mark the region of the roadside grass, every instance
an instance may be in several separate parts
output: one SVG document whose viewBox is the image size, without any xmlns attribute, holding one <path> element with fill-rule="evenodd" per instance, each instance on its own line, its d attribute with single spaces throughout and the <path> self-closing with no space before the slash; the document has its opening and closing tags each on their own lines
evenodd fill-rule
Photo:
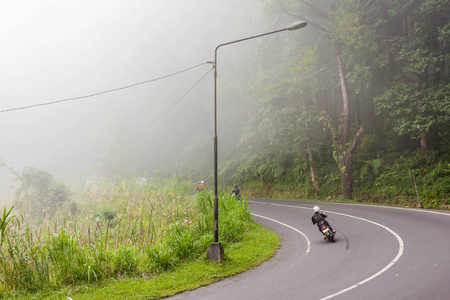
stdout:
<svg viewBox="0 0 450 300">
<path fill-rule="evenodd" d="M 240 241 L 233 243 L 224 243 L 224 250 L 225 254 L 221 263 L 215 263 L 206 257 L 206 253 L 194 260 L 187 260 L 171 270 L 153 275 L 130 278 L 111 278 L 90 284 L 70 285 L 55 291 L 48 290 L 35 293 L 5 293 L 1 299 L 62 299 L 66 300 L 70 297 L 75 300 L 90 299 L 158 299 L 196 288 L 242 272 L 258 265 L 272 257 L 280 245 L 279 237 L 273 232 L 253 222 L 243 234 Z"/>
<path fill-rule="evenodd" d="M 36 216 L 24 211 L 4 207 L 0 216 L 0 296 L 7 297 L 7 294 L 28 293 L 32 295 L 41 291 L 58 290 L 67 287 L 93 284 L 119 278 L 153 277 L 165 271 L 175 270 L 178 266 L 189 260 L 195 261 L 201 258 L 212 241 L 213 209 L 211 192 L 205 191 L 193 195 L 189 192 L 191 184 L 175 176 L 169 179 L 155 180 L 146 185 L 137 185 L 126 179 L 100 182 L 79 194 L 70 205 L 63 207 L 55 215 Z M 238 201 L 226 193 L 219 194 L 220 217 L 219 238 L 224 247 L 240 242 L 253 223 L 246 200 Z"/>
</svg>

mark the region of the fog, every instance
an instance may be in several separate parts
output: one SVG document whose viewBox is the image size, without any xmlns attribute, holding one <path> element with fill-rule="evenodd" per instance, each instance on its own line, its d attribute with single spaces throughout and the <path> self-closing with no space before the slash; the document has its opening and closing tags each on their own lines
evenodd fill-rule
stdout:
<svg viewBox="0 0 450 300">
<path fill-rule="evenodd" d="M 20 173 L 27 165 L 49 170 L 57 180 L 81 182 L 88 176 L 101 174 L 100 169 L 119 174 L 125 169 L 134 171 L 139 176 L 164 167 L 170 172 L 174 171 L 187 160 L 197 156 L 207 167 L 212 165 L 213 109 L 213 78 L 212 65 L 205 62 L 214 60 L 214 49 L 218 44 L 264 32 L 257 24 L 263 9 L 261 1 L 247 0 L 211 0 L 85 1 L 31 1 L 4 1 L 0 6 L 0 79 L 2 83 L 0 90 L 0 160 Z M 11 193 L 18 184 L 9 168 L 0 168 L 1 195 Z M 129 155 L 136 156 L 132 166 L 121 166 L 120 159 Z M 199 153 L 188 153 L 192 143 L 205 145 Z M 198 65 L 200 66 L 173 76 L 164 77 Z M 221 99 L 221 108 L 227 107 L 227 99 Z M 221 59 L 225 62 L 228 55 L 224 53 Z M 49 104 L 27 108 L 37 104 Z M 98 93 L 102 95 L 86 97 Z"/>
</svg>

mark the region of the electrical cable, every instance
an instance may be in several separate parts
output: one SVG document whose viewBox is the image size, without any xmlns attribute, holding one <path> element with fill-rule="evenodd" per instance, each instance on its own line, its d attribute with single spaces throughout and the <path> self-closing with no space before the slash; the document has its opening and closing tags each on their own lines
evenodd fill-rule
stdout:
<svg viewBox="0 0 450 300">
<path fill-rule="evenodd" d="M 7 109 L 0 110 L 0 113 L 11 112 L 11 111 L 22 110 L 43 106 L 51 105 L 60 103 L 65 102 L 79 100 L 97 96 L 122 90 L 127 89 L 141 85 L 156 81 L 174 76 L 193 69 L 201 66 L 206 64 L 210 64 L 212 62 L 206 62 L 199 64 L 183 70 L 167 75 L 157 78 L 140 82 L 126 86 L 112 89 L 108 90 L 87 95 L 58 100 L 44 103 L 40 103 L 26 106 Z M 207 74 L 210 72 L 209 70 Z"/>
<path fill-rule="evenodd" d="M 175 106 L 187 95 L 206 77 L 214 68 L 213 66 L 209 71 L 198 80 L 185 94 L 180 97 L 177 101 L 164 111 L 158 116 L 149 123 L 149 125 L 151 125 L 158 120 L 170 110 Z"/>
</svg>

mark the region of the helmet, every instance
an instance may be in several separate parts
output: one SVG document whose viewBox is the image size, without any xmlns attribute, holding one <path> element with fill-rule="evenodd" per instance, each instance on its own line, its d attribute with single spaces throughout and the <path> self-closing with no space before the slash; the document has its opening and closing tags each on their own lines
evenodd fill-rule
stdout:
<svg viewBox="0 0 450 300">
<path fill-rule="evenodd" d="M 235 188 L 237 188 L 237 185 L 234 185 Z"/>
<path fill-rule="evenodd" d="M 314 212 L 319 212 L 320 210 L 321 209 L 317 206 L 316 206 L 313 208 Z"/>
<path fill-rule="evenodd" d="M 200 183 L 204 183 L 203 179 Z"/>
</svg>

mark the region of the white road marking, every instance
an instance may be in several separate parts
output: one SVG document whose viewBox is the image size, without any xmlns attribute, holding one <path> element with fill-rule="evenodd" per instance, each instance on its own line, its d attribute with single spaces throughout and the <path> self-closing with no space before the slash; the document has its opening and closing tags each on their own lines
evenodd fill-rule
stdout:
<svg viewBox="0 0 450 300">
<path fill-rule="evenodd" d="M 320 300 L 326 300 L 342 294 L 359 286 L 379 276 L 386 271 L 396 263 L 400 258 L 403 254 L 404 248 L 404 243 L 401 237 L 395 232 L 386 226 L 376 222 L 366 219 L 346 214 L 336 212 L 332 212 L 332 213 L 353 218 L 367 222 L 381 227 L 389 232 L 395 236 L 398 241 L 399 245 L 399 249 L 397 254 L 395 258 L 387 265 L 382 269 L 373 275 L 359 282 L 354 285 L 340 291 L 336 293 L 323 298 Z"/>
<path fill-rule="evenodd" d="M 421 213 L 425 213 L 443 215 L 450 216 L 450 212 L 446 211 L 439 211 L 424 209 L 414 208 L 400 207 L 381 205 L 359 204 L 347 203 L 346 203 L 326 203 L 329 204 L 337 204 L 341 206 L 346 205 L 361 206 L 365 206 L 381 208 L 392 209 L 411 211 Z"/>
<path fill-rule="evenodd" d="M 251 213 L 253 214 L 251 215 L 258 217 L 266 219 L 276 223 L 280 224 L 293 230 L 297 232 L 303 236 L 306 239 L 307 243 L 307 248 L 305 252 L 305 256 L 306 255 L 310 252 L 310 241 L 306 235 L 302 232 L 295 228 L 291 226 L 281 222 L 274 219 L 273 219 L 267 217 Z"/>
<path fill-rule="evenodd" d="M 403 254 L 404 248 L 404 243 L 402 239 L 399 235 L 389 228 L 379 223 L 366 219 L 350 215 L 337 212 L 327 211 L 334 214 L 338 214 L 344 216 L 360 220 L 379 226 L 386 230 L 395 236 L 398 241 L 399 245 L 399 249 L 397 254 L 395 258 L 387 265 L 382 269 L 373 275 L 351 286 L 336 293 L 323 298 L 320 300 L 326 300 L 342 294 L 355 288 L 360 286 L 365 283 L 379 276 L 386 271 L 396 263 L 400 258 Z M 311 208 L 298 206 L 288 205 L 273 203 L 266 203 L 251 201 L 247 202 L 253 202 L 261 204 L 266 204 L 278 206 L 311 210 Z M 298 230 L 286 224 L 286 226 L 298 232 Z M 284 223 L 274 220 L 273 221 L 283 224 Z M 302 233 L 305 237 L 307 236 Z"/>
</svg>

